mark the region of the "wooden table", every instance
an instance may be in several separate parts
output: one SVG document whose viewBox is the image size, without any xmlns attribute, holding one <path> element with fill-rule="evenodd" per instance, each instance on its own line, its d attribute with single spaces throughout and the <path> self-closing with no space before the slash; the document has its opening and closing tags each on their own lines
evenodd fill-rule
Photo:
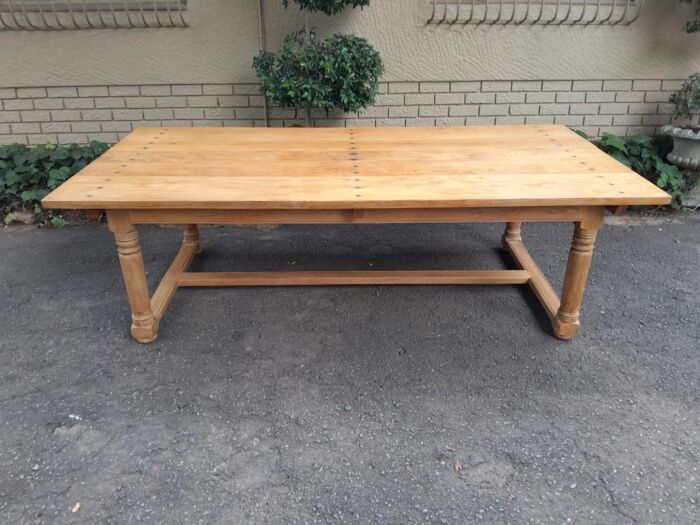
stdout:
<svg viewBox="0 0 700 525">
<path fill-rule="evenodd" d="M 444 284 L 529 284 L 551 320 L 555 337 L 570 340 L 579 330 L 579 311 L 598 229 L 602 226 L 606 208 L 618 211 L 629 205 L 668 205 L 670 196 L 563 126 L 503 126 L 491 127 L 348 129 L 176 128 L 138 129 L 44 199 L 42 203 L 46 209 L 106 210 L 109 227 L 114 234 L 133 319 L 131 333 L 138 342 L 147 343 L 157 338 L 159 324 L 178 287 L 225 286 Z M 194 273 L 187 270 L 201 246 L 198 224 L 356 224 L 399 223 L 474 223 L 507 222 L 502 239 L 503 247 L 510 252 L 519 270 Z M 563 221 L 575 223 L 573 238 L 560 299 L 526 249 L 521 238 L 521 223 Z M 183 244 L 152 297 L 149 292 L 136 224 L 184 224 Z"/>
</svg>

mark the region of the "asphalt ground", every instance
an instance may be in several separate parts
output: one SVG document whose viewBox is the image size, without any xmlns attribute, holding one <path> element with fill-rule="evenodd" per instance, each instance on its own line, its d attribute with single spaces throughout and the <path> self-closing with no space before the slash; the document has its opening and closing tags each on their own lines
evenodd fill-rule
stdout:
<svg viewBox="0 0 700 525">
<path fill-rule="evenodd" d="M 0 523 L 35 523 L 645 523 L 691 524 L 700 522 L 700 315 L 700 217 L 690 213 L 650 219 L 632 217 L 605 227 L 600 235 L 582 313 L 582 331 L 573 342 L 553 338 L 545 315 L 527 287 L 360 287 L 185 289 L 178 292 L 161 325 L 158 341 L 144 347 L 129 336 L 130 316 L 111 233 L 97 225 L 50 230 L 8 228 L 0 236 Z M 273 229 L 204 228 L 204 251 L 194 265 L 199 270 L 502 268 L 513 264 L 499 247 L 500 225 L 290 226 Z M 558 289 L 561 282 L 571 234 L 571 225 L 525 225 L 525 243 Z M 151 286 L 155 285 L 179 247 L 179 231 L 149 226 L 140 230 Z"/>
</svg>

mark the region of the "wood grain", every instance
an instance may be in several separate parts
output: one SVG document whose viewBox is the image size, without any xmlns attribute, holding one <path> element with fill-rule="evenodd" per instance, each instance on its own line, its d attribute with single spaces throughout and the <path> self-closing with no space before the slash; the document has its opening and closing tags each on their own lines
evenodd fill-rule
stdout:
<svg viewBox="0 0 700 525">
<path fill-rule="evenodd" d="M 174 260 L 162 279 L 151 300 L 151 308 L 157 320 L 161 320 L 166 310 L 173 298 L 177 290 L 179 276 L 188 269 L 192 261 L 199 250 L 199 243 L 198 236 L 196 240 L 191 238 L 192 233 L 192 229 L 185 229 L 185 232 L 182 245 Z"/>
<path fill-rule="evenodd" d="M 562 125 L 478 127 L 350 129 L 168 128 L 138 129 L 43 200 L 44 208 L 109 209 L 357 209 L 559 206 L 617 206 L 670 203 L 670 196 Z"/>
<path fill-rule="evenodd" d="M 216 209 L 192 210 L 174 210 L 170 209 L 148 210 L 129 210 L 129 219 L 136 224 L 255 224 L 353 224 L 480 223 L 514 221 L 535 221 L 542 222 L 581 221 L 600 214 L 600 208 L 592 207 L 566 207 L 458 208 L 435 208 L 421 209 L 407 208 L 344 210 L 223 210 Z"/>
<path fill-rule="evenodd" d="M 573 338 L 578 332 L 580 328 L 579 312 L 592 260 L 598 228 L 576 223 L 565 275 L 560 306 L 555 317 L 552 321 L 555 335 L 561 339 L 568 340 Z"/>
<path fill-rule="evenodd" d="M 391 285 L 496 285 L 510 284 L 514 285 L 527 283 L 530 277 L 528 271 L 516 270 L 444 270 L 440 271 L 317 271 L 295 272 L 233 272 L 211 273 L 202 272 L 181 274 L 178 280 L 178 285 L 184 287 L 239 286 L 294 286 Z"/>
<path fill-rule="evenodd" d="M 555 291 L 533 258 L 532 258 L 521 240 L 507 237 L 507 234 L 503 240 L 504 244 L 511 254 L 519 267 L 527 271 L 530 277 L 528 283 L 533 292 L 542 305 L 550 320 L 554 318 L 560 306 L 560 300 Z"/>
<path fill-rule="evenodd" d="M 159 324 L 159 320 L 154 315 L 152 310 L 145 270 L 138 232 L 128 218 L 128 214 L 121 211 L 108 211 L 108 225 L 114 235 L 127 294 L 132 313 L 132 321 L 131 332 L 133 337 L 140 342 L 148 343 L 156 340 Z"/>
</svg>

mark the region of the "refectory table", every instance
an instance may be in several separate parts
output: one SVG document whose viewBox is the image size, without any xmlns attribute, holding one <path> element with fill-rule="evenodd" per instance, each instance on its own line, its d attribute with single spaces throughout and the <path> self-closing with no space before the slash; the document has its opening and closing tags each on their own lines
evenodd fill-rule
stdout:
<svg viewBox="0 0 700 525">
<path fill-rule="evenodd" d="M 131 335 L 142 344 L 156 339 L 160 322 L 178 287 L 215 286 L 483 284 L 529 284 L 551 320 L 555 337 L 570 340 L 579 330 L 579 311 L 598 229 L 602 226 L 606 209 L 619 210 L 629 205 L 662 205 L 671 202 L 667 194 L 564 126 L 502 126 L 486 127 L 328 129 L 196 128 L 138 129 L 45 198 L 42 203 L 46 209 L 104 210 L 116 243 L 132 315 Z M 502 243 L 519 268 L 512 270 L 416 271 L 339 271 L 218 273 L 188 272 L 189 265 L 201 248 L 198 224 L 310 224 L 475 223 L 506 222 Z M 573 222 L 574 233 L 560 299 L 520 239 L 522 222 Z M 185 226 L 182 247 L 152 296 L 149 292 L 136 224 L 176 224 Z"/>
</svg>

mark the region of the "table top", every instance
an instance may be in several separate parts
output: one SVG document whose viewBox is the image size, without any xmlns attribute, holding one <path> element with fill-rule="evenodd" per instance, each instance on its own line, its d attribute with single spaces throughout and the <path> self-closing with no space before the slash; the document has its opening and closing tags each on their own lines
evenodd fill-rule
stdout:
<svg viewBox="0 0 700 525">
<path fill-rule="evenodd" d="M 325 209 L 474 207 L 660 205 L 671 202 L 667 194 L 564 126 L 490 126 L 423 128 L 139 128 L 41 201 L 45 208 L 74 209 Z"/>
</svg>

